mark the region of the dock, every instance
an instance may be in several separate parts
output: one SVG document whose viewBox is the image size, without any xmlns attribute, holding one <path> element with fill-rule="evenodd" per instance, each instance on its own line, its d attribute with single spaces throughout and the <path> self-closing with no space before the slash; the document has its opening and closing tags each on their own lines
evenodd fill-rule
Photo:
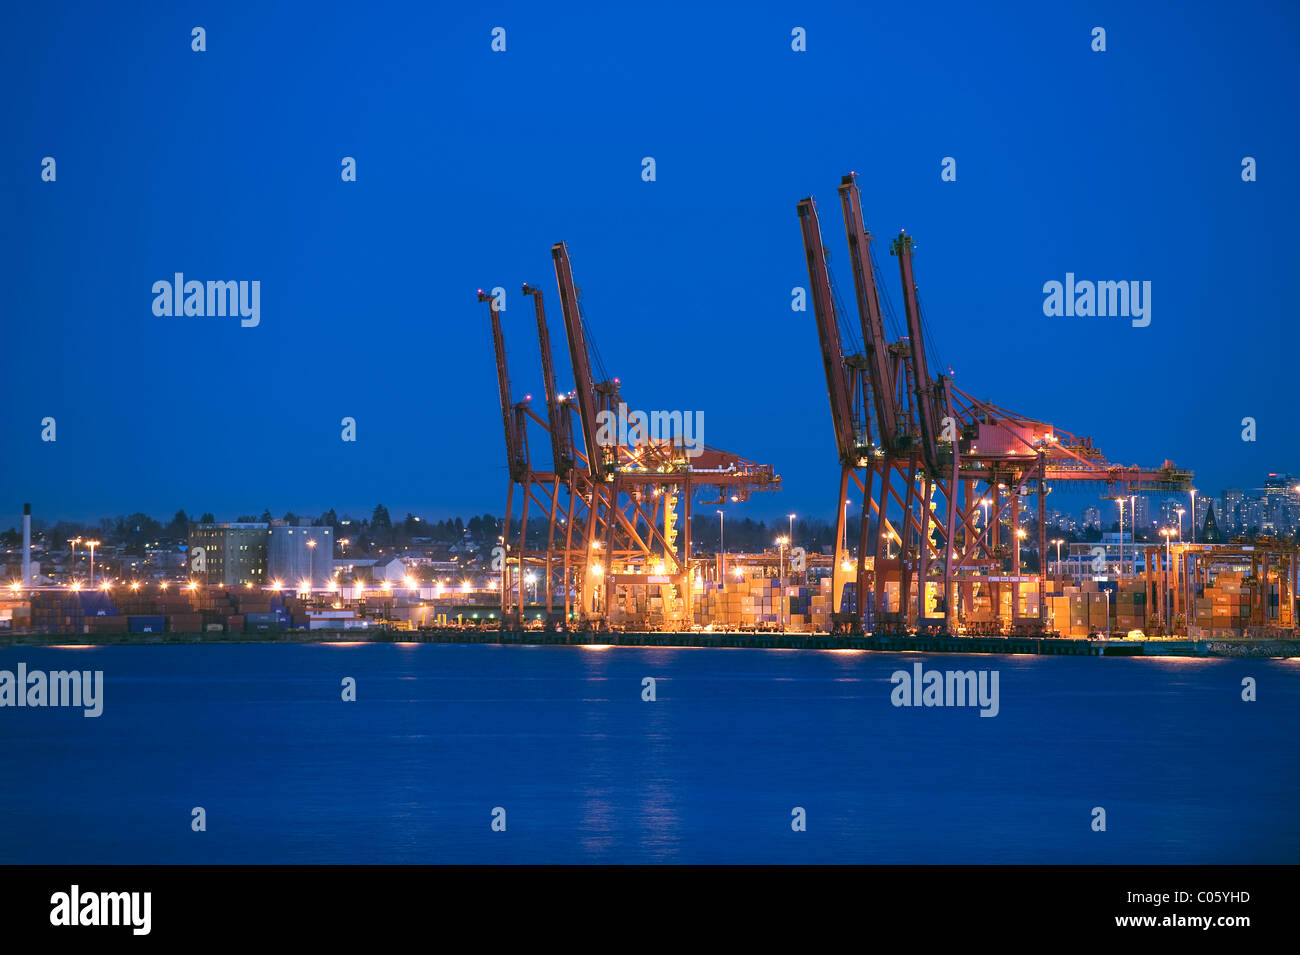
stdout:
<svg viewBox="0 0 1300 955">
<path fill-rule="evenodd" d="M 1062 638 L 1018 636 L 915 636 L 903 634 L 840 635 L 771 631 L 688 631 L 672 632 L 504 630 L 466 628 L 425 628 L 413 630 L 379 629 L 357 630 L 288 630 L 241 634 L 232 633 L 88 634 L 0 634 L 0 646 L 137 645 L 267 643 L 426 643 L 553 646 L 767 649 L 860 651 L 939 654 L 1009 654 L 1075 656 L 1203 656 L 1244 654 L 1220 653 L 1206 641 L 1186 641 Z M 1273 656 L 1291 656 L 1300 648 L 1271 646 Z"/>
</svg>

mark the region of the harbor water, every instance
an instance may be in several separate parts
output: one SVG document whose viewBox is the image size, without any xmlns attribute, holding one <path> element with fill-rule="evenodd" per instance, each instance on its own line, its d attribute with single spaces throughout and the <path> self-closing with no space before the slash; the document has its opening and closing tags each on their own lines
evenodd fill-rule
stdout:
<svg viewBox="0 0 1300 955">
<path fill-rule="evenodd" d="M 91 718 L 75 707 L 4 706 L 0 715 L 0 863 L 763 863 L 1300 863 L 1300 660 L 1121 658 L 715 649 L 546 647 L 424 644 L 277 644 L 0 648 L 0 671 L 103 671 L 102 713 Z M 921 670 L 996 672 L 997 706 L 900 706 L 896 672 L 914 674 Z M 1253 681 L 1255 700 L 1243 700 L 1243 681 Z"/>
</svg>

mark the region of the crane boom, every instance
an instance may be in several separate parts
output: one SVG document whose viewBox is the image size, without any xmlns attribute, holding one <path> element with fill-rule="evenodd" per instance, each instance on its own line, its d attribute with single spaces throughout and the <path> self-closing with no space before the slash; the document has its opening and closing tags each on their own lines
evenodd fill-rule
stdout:
<svg viewBox="0 0 1300 955">
<path fill-rule="evenodd" d="M 870 250 L 871 235 L 865 227 L 859 190 L 854 172 L 843 176 L 839 190 L 853 270 L 854 283 L 877 421 L 877 428 L 882 444 L 892 447 L 898 437 L 898 414 L 894 404 L 894 384 L 889 362 L 888 343 L 884 327 Z"/>
<path fill-rule="evenodd" d="M 522 294 L 533 296 L 537 323 L 549 427 L 551 438 L 554 471 L 561 478 L 567 477 L 574 461 L 570 415 L 560 399 L 557 387 L 549 332 L 544 307 L 542 290 L 523 283 Z"/>
<path fill-rule="evenodd" d="M 512 412 L 511 392 L 504 339 L 497 304 L 493 296 L 479 290 L 477 300 L 489 303 L 491 323 L 493 337 L 508 464 L 512 480 L 519 480 L 528 470 L 526 452 L 521 441 L 521 424 Z"/>
<path fill-rule="evenodd" d="M 912 265 L 912 236 L 901 233 L 893 242 L 891 251 L 899 260 L 908 332 L 914 391 L 917 402 L 917 418 L 921 433 L 922 457 L 931 475 L 938 476 L 942 473 L 938 450 L 938 423 L 934 403 L 934 384 L 929 373 Z"/>
<path fill-rule="evenodd" d="M 612 471 L 597 438 L 597 410 L 598 397 L 592 373 L 589 352 L 577 299 L 577 294 L 566 244 L 561 242 L 553 245 L 552 253 L 575 383 L 584 442 L 590 472 L 596 480 L 606 481 Z"/>
<path fill-rule="evenodd" d="M 841 461 L 846 464 L 855 461 L 857 440 L 854 433 L 848 377 L 821 236 L 815 201 L 810 196 L 797 204 L 807 262 L 814 315 L 823 359 L 838 453 Z"/>
</svg>

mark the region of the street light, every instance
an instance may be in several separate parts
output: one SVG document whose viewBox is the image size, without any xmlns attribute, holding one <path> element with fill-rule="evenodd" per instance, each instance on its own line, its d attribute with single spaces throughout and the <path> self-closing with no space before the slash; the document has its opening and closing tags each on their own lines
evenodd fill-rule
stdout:
<svg viewBox="0 0 1300 955">
<path fill-rule="evenodd" d="M 788 546 L 790 541 L 789 537 L 783 537 L 776 540 L 778 551 L 780 564 L 779 569 L 779 579 L 784 586 L 784 552 L 783 547 Z M 780 621 L 783 631 L 785 627 L 785 606 L 787 599 L 783 590 L 780 597 L 781 601 Z"/>
<path fill-rule="evenodd" d="M 1192 525 L 1192 543 L 1196 544 L 1196 526 L 1197 520 L 1195 506 L 1195 499 L 1197 491 L 1195 488 L 1190 488 Z"/>
<path fill-rule="evenodd" d="M 1176 513 L 1179 520 L 1178 537 L 1181 544 L 1182 541 L 1183 515 L 1187 512 L 1181 507 L 1176 509 Z"/>
<path fill-rule="evenodd" d="M 308 539 L 307 546 L 309 549 L 309 578 L 311 586 L 314 588 L 314 551 L 318 542 L 314 539 Z"/>
<path fill-rule="evenodd" d="M 1123 526 L 1123 510 L 1124 498 L 1122 496 L 1115 498 L 1119 510 L 1119 563 L 1118 570 L 1120 576 L 1123 576 L 1124 570 Z"/>
<path fill-rule="evenodd" d="M 89 540 L 84 542 L 90 549 L 90 563 L 89 565 L 90 585 L 93 589 L 94 583 L 94 548 L 102 542 L 96 540 Z"/>
<path fill-rule="evenodd" d="M 725 543 L 724 530 L 725 512 L 719 508 L 718 513 L 720 520 L 719 570 L 719 578 L 720 590 L 725 590 Z"/>
<path fill-rule="evenodd" d="M 1058 538 L 1052 540 L 1050 543 L 1055 545 L 1057 550 L 1057 572 L 1058 578 L 1061 574 L 1061 556 L 1060 549 L 1065 540 Z"/>
<path fill-rule="evenodd" d="M 76 544 L 81 542 L 83 538 L 79 537 L 71 539 L 67 539 L 67 541 L 71 546 L 71 569 L 70 573 L 72 577 L 75 577 L 75 550 Z"/>
<path fill-rule="evenodd" d="M 537 577 L 535 573 L 530 572 L 525 578 L 526 582 L 533 590 L 532 601 L 535 605 L 537 601 L 535 585 L 537 581 Z"/>
<path fill-rule="evenodd" d="M 1172 633 L 1172 609 L 1169 603 L 1171 589 L 1169 585 L 1172 574 L 1172 562 L 1170 546 L 1174 531 L 1170 528 L 1163 528 L 1160 532 L 1166 542 L 1166 578 L 1162 603 L 1164 611 L 1164 620 L 1167 634 Z"/>
</svg>

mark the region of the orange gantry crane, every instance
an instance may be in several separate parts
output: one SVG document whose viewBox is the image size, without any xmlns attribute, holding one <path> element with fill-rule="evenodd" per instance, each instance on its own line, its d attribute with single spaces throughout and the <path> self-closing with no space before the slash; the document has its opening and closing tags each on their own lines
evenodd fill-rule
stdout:
<svg viewBox="0 0 1300 955">
<path fill-rule="evenodd" d="M 939 622 L 951 630 L 974 605 L 974 588 L 979 585 L 996 611 L 1004 585 L 1015 587 L 1011 604 L 1013 622 L 1042 628 L 1047 618 L 1044 575 L 1021 575 L 1019 497 L 1036 493 L 1038 554 L 1047 553 L 1044 499 L 1052 484 L 1094 482 L 1113 494 L 1187 489 L 1192 475 L 1167 461 L 1159 468 L 1112 465 L 1091 443 L 1043 422 L 1017 415 L 957 389 L 949 376 L 931 377 L 919 294 L 913 273 L 911 236 L 899 233 L 890 250 L 899 262 L 907 336 L 893 343 L 887 341 L 880 298 L 881 285 L 871 253 L 871 234 L 866 230 L 856 174 L 843 176 L 839 191 L 852 268 L 862 351 L 846 353 L 844 339 L 856 336 L 836 296 L 813 197 L 802 199 L 797 205 L 840 469 L 832 618 L 838 627 L 863 629 Z M 850 484 L 860 493 L 863 507 L 856 561 L 845 539 Z M 1019 621 L 1019 585 L 1037 581 L 1038 621 Z M 897 581 L 898 599 L 892 610 L 885 608 L 886 584 Z M 1012 532 L 1005 546 L 998 531 L 1003 513 L 1009 512 Z"/>
<path fill-rule="evenodd" d="M 479 292 L 479 301 L 488 301 L 497 365 L 509 478 L 505 530 L 494 568 L 500 572 L 503 627 L 521 622 L 527 576 L 534 575 L 550 624 L 603 630 L 615 617 L 627 624 L 682 629 L 690 626 L 697 583 L 691 559 L 691 519 L 693 502 L 707 492 L 715 493 L 717 502 L 746 499 L 754 492 L 780 489 L 780 478 L 771 467 L 688 439 L 685 433 L 632 440 L 621 430 L 601 426 L 626 411 L 619 378 L 595 378 L 586 326 L 566 244 L 556 243 L 552 255 L 574 383 L 572 393 L 559 393 L 542 290 L 524 283 L 522 291 L 534 300 L 548 417 L 543 421 L 525 401 L 513 404 L 499 312 L 491 297 Z M 533 469 L 526 432 L 529 421 L 549 434 L 552 459 L 551 470 Z M 543 544 L 533 545 L 527 532 L 530 502 L 544 512 L 548 523 Z M 516 488 L 522 499 L 517 537 L 511 534 Z M 581 435 L 582 449 L 576 448 L 575 435 Z"/>
</svg>

